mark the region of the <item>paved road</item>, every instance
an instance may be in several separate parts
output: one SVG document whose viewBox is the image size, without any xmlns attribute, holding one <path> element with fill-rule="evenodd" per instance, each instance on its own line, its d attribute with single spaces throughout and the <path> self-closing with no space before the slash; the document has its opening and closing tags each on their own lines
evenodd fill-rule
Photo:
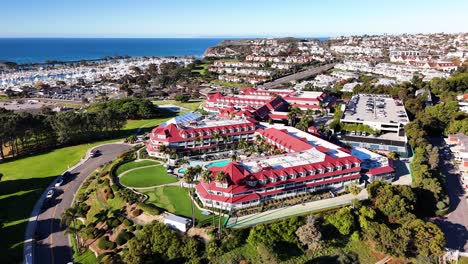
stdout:
<svg viewBox="0 0 468 264">
<path fill-rule="evenodd" d="M 48 207 L 40 213 L 37 220 L 36 233 L 36 241 L 34 253 L 34 263 L 46 263 L 50 264 L 59 263 L 67 263 L 72 261 L 72 252 L 68 237 L 64 232 L 64 228 L 60 226 L 60 217 L 63 211 L 70 207 L 74 197 L 84 179 L 100 166 L 112 160 L 117 156 L 122 153 L 130 150 L 131 146 L 126 144 L 118 143 L 114 143 L 97 147 L 103 153 L 99 157 L 91 158 L 72 170 L 72 176 L 71 180 L 65 182 L 61 187 L 57 188 L 56 193 L 53 198 Z"/>
<path fill-rule="evenodd" d="M 262 223 L 306 213 L 325 209 L 339 206 L 352 203 L 352 200 L 356 199 L 363 200 L 368 199 L 368 195 L 366 189 L 363 189 L 360 194 L 356 197 L 351 194 L 347 194 L 333 198 L 321 200 L 310 202 L 304 204 L 300 204 L 292 206 L 288 206 L 283 208 L 271 210 L 265 212 L 244 216 L 238 217 L 234 217 L 230 218 L 226 226 L 232 228 L 242 228 L 251 226 L 256 225 Z"/>
<path fill-rule="evenodd" d="M 277 79 L 271 82 L 266 83 L 262 85 L 258 86 L 258 88 L 263 89 L 268 89 L 294 80 L 298 80 L 307 78 L 311 76 L 319 74 L 330 69 L 334 67 L 334 63 L 330 64 L 303 71 L 290 75 Z"/>
<path fill-rule="evenodd" d="M 447 241 L 446 247 L 452 249 L 468 252 L 468 202 L 464 196 L 463 198 L 463 190 L 457 170 L 450 162 L 443 162 L 441 166 L 446 175 L 446 180 L 447 188 L 451 203 L 450 209 L 450 213 L 444 217 L 435 221 L 441 228 L 445 234 Z"/>
</svg>

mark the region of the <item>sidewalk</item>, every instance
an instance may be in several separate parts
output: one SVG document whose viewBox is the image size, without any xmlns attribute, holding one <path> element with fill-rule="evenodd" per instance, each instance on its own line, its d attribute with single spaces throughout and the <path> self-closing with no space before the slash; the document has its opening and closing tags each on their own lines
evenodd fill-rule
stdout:
<svg viewBox="0 0 468 264">
<path fill-rule="evenodd" d="M 337 197 L 305 203 L 304 205 L 300 204 L 277 209 L 271 210 L 265 212 L 239 217 L 231 217 L 227 223 L 226 227 L 235 228 L 242 228 L 252 226 L 258 224 L 292 216 L 307 213 L 311 213 L 315 211 L 318 211 L 348 204 L 351 204 L 353 199 L 364 200 L 368 199 L 368 195 L 366 189 L 363 189 L 359 195 L 355 197 L 351 194 L 348 194 Z"/>
</svg>

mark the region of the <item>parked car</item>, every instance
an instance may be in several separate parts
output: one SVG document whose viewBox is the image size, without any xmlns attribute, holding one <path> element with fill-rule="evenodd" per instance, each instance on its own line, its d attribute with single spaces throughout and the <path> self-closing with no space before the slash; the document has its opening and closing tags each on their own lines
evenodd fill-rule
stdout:
<svg viewBox="0 0 468 264">
<path fill-rule="evenodd" d="M 62 178 L 64 178 L 64 179 L 70 176 L 71 174 L 71 172 L 69 171 L 67 171 L 62 174 Z"/>
<path fill-rule="evenodd" d="M 49 189 L 49 191 L 47 193 L 46 197 L 47 199 L 51 199 L 54 195 L 54 189 Z"/>
<path fill-rule="evenodd" d="M 62 185 L 64 181 L 63 177 L 60 177 L 56 183 L 55 182 L 55 187 L 58 187 Z"/>
</svg>

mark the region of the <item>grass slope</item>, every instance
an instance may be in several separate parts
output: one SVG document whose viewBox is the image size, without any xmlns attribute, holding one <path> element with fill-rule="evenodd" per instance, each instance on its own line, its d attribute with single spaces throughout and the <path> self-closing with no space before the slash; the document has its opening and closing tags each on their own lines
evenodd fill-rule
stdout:
<svg viewBox="0 0 468 264">
<path fill-rule="evenodd" d="M 131 171 L 125 174 L 120 178 L 120 182 L 124 185 L 130 187 L 148 187 L 177 182 L 177 179 L 168 175 L 165 168 L 162 166 L 155 166 L 157 167 L 142 168 Z"/>
<path fill-rule="evenodd" d="M 155 161 L 148 160 L 144 160 L 142 161 L 137 161 L 139 162 L 134 161 L 128 162 L 121 165 L 117 168 L 116 173 L 118 175 L 119 175 L 128 170 L 140 167 L 155 165 L 159 164 L 159 162 Z"/>
<path fill-rule="evenodd" d="M 173 186 L 166 186 L 168 187 L 163 187 L 142 191 L 150 197 L 145 203 L 151 203 L 168 211 L 175 214 L 189 218 L 193 217 L 192 216 L 192 212 L 191 201 L 187 190 L 181 187 Z M 195 218 L 198 223 L 207 224 L 211 224 L 212 219 L 212 215 L 203 215 L 199 209 L 195 205 Z M 215 223 L 218 223 L 218 218 L 219 217 L 215 216 Z"/>
</svg>

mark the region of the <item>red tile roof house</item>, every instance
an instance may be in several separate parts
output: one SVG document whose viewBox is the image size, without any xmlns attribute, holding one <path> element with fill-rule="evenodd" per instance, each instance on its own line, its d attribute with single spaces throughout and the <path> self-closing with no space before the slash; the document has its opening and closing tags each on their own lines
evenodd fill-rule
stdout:
<svg viewBox="0 0 468 264">
<path fill-rule="evenodd" d="M 352 182 L 358 182 L 361 175 L 361 160 L 337 146 L 332 150 L 322 146 L 313 146 L 304 139 L 294 137 L 285 131 L 274 128 L 270 128 L 263 130 L 258 130 L 259 134 L 270 144 L 287 153 L 283 154 L 244 160 L 240 162 L 232 162 L 224 167 L 213 167 L 209 168 L 215 179 L 219 171 L 224 171 L 227 177 L 223 183 L 215 180 L 210 182 L 200 181 L 196 187 L 196 192 L 204 206 L 220 208 L 227 210 L 238 209 L 258 205 L 261 201 L 286 197 L 308 192 L 312 192 L 324 189 L 339 189 Z"/>
</svg>

